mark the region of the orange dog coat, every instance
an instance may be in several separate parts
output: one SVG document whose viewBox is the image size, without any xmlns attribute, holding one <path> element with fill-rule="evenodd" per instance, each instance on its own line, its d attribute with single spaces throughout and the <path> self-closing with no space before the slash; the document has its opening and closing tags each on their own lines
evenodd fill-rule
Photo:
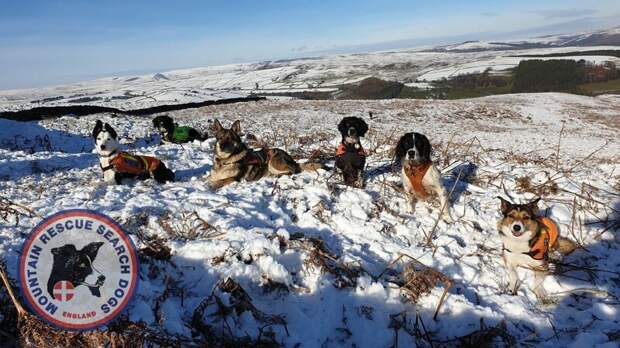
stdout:
<svg viewBox="0 0 620 348">
<path fill-rule="evenodd" d="M 559 237 L 559 228 L 555 222 L 549 218 L 545 217 L 540 217 L 536 220 L 543 225 L 543 230 L 542 228 L 541 234 L 536 242 L 532 245 L 529 253 L 531 257 L 537 260 L 542 260 L 546 258 L 550 249 L 554 246 L 557 241 Z"/>
<path fill-rule="evenodd" d="M 413 189 L 418 196 L 422 199 L 428 198 L 429 194 L 424 187 L 422 183 L 424 177 L 428 170 L 431 166 L 433 162 L 428 162 L 428 163 L 416 166 L 408 165 L 405 168 L 405 173 Z"/>
<path fill-rule="evenodd" d="M 346 152 L 347 149 L 345 144 L 341 143 L 336 150 L 336 157 L 338 157 L 344 155 L 347 151 Z M 364 150 L 360 145 L 356 152 L 359 155 L 363 157 L 367 156 Z"/>
<path fill-rule="evenodd" d="M 161 163 L 161 161 L 154 157 L 146 156 L 133 155 L 126 152 L 121 152 L 109 162 L 110 164 L 116 172 L 125 174 L 140 175 L 146 174 L 152 172 L 158 168 Z"/>
</svg>

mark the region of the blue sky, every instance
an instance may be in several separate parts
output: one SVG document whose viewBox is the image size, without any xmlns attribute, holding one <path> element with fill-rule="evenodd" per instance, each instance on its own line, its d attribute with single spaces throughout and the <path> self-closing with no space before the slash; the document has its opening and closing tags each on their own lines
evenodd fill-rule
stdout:
<svg viewBox="0 0 620 348">
<path fill-rule="evenodd" d="M 522 38 L 537 35 L 595 29 L 620 25 L 620 1 L 527 0 L 515 1 L 386 0 L 326 1 L 315 0 L 265 1 L 187 1 L 177 0 L 121 1 L 3 0 L 0 6 L 0 89 L 35 87 L 71 82 L 119 74 L 137 74 L 181 68 L 325 54 L 451 43 L 475 39 L 501 39 Z"/>
</svg>

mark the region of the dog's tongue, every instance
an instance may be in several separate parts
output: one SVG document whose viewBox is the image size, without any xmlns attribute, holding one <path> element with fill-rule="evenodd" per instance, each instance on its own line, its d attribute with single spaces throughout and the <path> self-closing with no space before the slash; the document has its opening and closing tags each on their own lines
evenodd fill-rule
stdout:
<svg viewBox="0 0 620 348">
<path fill-rule="evenodd" d="M 521 237 L 519 236 L 523 235 L 524 232 L 520 232 L 512 231 L 513 236 L 517 237 Z"/>
<path fill-rule="evenodd" d="M 89 287 L 89 289 L 91 292 L 91 294 L 97 297 L 100 297 L 101 296 L 100 292 L 99 287 Z"/>
</svg>

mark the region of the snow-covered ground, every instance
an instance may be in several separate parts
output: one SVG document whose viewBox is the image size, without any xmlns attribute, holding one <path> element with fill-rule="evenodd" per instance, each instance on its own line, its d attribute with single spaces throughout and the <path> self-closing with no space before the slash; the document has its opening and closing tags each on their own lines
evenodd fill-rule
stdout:
<svg viewBox="0 0 620 348">
<path fill-rule="evenodd" d="M 617 346 L 620 333 L 620 250 L 617 231 L 604 222 L 618 221 L 620 208 L 620 99 L 609 95 L 595 98 L 558 94 L 527 94 L 454 101 L 400 100 L 372 101 L 266 101 L 205 107 L 171 113 L 178 122 L 206 130 L 215 116 L 227 124 L 240 118 L 243 130 L 271 146 L 281 147 L 303 160 L 317 149 L 332 154 L 339 139 L 335 126 L 343 116 L 363 116 L 371 127 L 363 145 L 370 151 L 365 190 L 342 187 L 330 171 L 234 184 L 213 193 L 204 180 L 211 170 L 214 140 L 184 145 L 159 145 L 148 117 L 97 115 L 22 123 L 0 119 L 0 197 L 28 207 L 41 217 L 69 207 L 100 210 L 125 225 L 139 247 L 145 246 L 136 235 L 160 236 L 173 253 L 169 262 L 142 257 L 139 288 L 126 313 L 131 321 L 141 321 L 157 331 L 191 340 L 190 324 L 197 307 L 214 292 L 227 305 L 231 297 L 215 286 L 229 277 L 247 291 L 254 306 L 266 315 L 236 312 L 213 315 L 216 305 L 210 304 L 198 317 L 220 335 L 268 337 L 287 347 L 349 346 L 364 347 L 390 347 L 398 338 L 398 347 L 454 345 L 453 339 L 480 329 L 504 325 L 517 345 L 558 346 Z M 556 303 L 542 305 L 531 291 L 531 273 L 521 272 L 525 282 L 516 297 L 506 293 L 507 276 L 501 263 L 501 246 L 495 226 L 500 216 L 498 194 L 520 201 L 534 197 L 533 190 L 543 195 L 542 208 L 561 225 L 562 234 L 584 245 L 564 261 L 597 271 L 571 271 L 547 277 L 544 286 Z M 413 216 L 407 213 L 405 198 L 398 192 L 399 176 L 389 169 L 391 149 L 400 134 L 409 131 L 423 132 L 433 141 L 435 160 L 445 173 L 444 184 L 452 190 L 451 202 L 457 222 L 451 225 L 439 222 L 429 245 L 427 241 L 436 222 L 437 207 L 421 203 Z M 97 118 L 114 125 L 129 150 L 158 157 L 177 173 L 178 182 L 160 185 L 148 180 L 123 186 L 104 186 L 89 134 Z M 402 292 L 382 271 L 400 254 L 407 254 L 443 273 L 455 282 L 435 322 L 433 316 L 444 288 L 438 286 L 416 303 L 403 301 Z M 0 259 L 6 260 L 10 276 L 15 280 L 20 243 L 41 218 L 22 215 L 18 222 L 0 220 Z M 310 238 L 322 239 L 331 255 L 327 272 L 317 265 Z M 184 240 L 182 231 L 201 224 L 204 234 Z M 594 293 L 562 293 L 584 288 L 598 290 Z"/>
</svg>

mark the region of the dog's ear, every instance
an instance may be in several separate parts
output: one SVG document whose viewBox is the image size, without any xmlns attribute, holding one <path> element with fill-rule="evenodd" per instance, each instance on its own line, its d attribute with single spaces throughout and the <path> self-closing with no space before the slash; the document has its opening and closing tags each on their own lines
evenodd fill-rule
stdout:
<svg viewBox="0 0 620 348">
<path fill-rule="evenodd" d="M 415 145 L 420 153 L 421 156 L 424 160 L 429 161 L 431 160 L 431 153 L 432 147 L 429 140 L 425 135 L 418 133 L 417 133 L 414 140 L 415 140 L 416 144 Z"/>
<path fill-rule="evenodd" d="M 54 248 L 51 249 L 51 253 L 56 256 L 69 255 L 70 255 L 76 251 L 76 247 L 72 244 L 68 244 L 63 246 Z"/>
<path fill-rule="evenodd" d="M 117 139 L 118 136 L 116 132 L 113 128 L 113 127 L 108 124 L 108 123 L 105 123 L 104 128 L 110 135 L 112 138 Z"/>
<path fill-rule="evenodd" d="M 166 125 L 167 126 L 172 126 L 174 125 L 174 121 L 171 117 L 167 115 L 163 115 L 162 118 L 162 123 Z"/>
<path fill-rule="evenodd" d="M 212 126 L 210 127 L 214 133 L 217 133 L 223 130 L 224 129 L 219 120 L 217 119 L 216 118 L 213 122 Z"/>
<path fill-rule="evenodd" d="M 539 197 L 534 200 L 526 204 L 527 209 L 529 210 L 532 215 L 537 215 L 539 211 L 538 204 L 538 202 L 542 199 Z"/>
<path fill-rule="evenodd" d="M 94 138 L 96 138 L 99 133 L 100 133 L 103 128 L 103 124 L 101 120 L 97 120 L 94 128 L 91 135 Z"/>
<path fill-rule="evenodd" d="M 358 128 L 359 136 L 362 137 L 365 135 L 368 130 L 368 126 L 366 122 L 363 119 L 359 118 L 358 118 Z"/>
<path fill-rule="evenodd" d="M 81 250 L 81 251 L 90 258 L 91 262 L 96 258 L 99 248 L 105 243 L 101 242 L 93 242 L 88 244 Z"/>
<path fill-rule="evenodd" d="M 394 159 L 397 160 L 403 157 L 405 153 L 404 146 L 404 144 L 403 144 L 406 140 L 407 134 L 406 134 L 402 136 L 401 137 L 397 143 L 397 144 L 393 151 L 394 155 Z"/>
<path fill-rule="evenodd" d="M 507 215 L 513 208 L 513 204 L 505 199 L 499 196 L 497 198 L 501 200 L 500 210 L 503 215 Z"/>
<path fill-rule="evenodd" d="M 242 134 L 241 133 L 241 129 L 240 120 L 236 120 L 232 125 L 231 130 L 235 132 L 238 135 Z"/>
<path fill-rule="evenodd" d="M 338 130 L 343 136 L 346 134 L 347 130 L 347 123 L 348 117 L 346 117 L 342 119 L 338 125 Z"/>
</svg>

